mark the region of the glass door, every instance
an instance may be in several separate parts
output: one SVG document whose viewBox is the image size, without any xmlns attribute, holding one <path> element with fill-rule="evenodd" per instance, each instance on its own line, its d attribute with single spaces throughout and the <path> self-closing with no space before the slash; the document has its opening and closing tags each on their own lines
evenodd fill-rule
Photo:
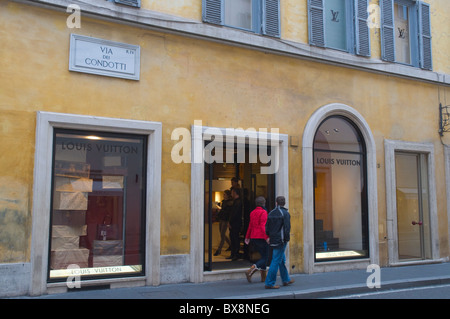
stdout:
<svg viewBox="0 0 450 319">
<path fill-rule="evenodd" d="M 395 156 L 396 174 L 397 221 L 398 239 L 398 257 L 400 261 L 423 259 L 427 259 L 431 258 L 431 245 L 430 226 L 429 209 L 428 166 L 427 159 L 425 154 L 396 152 Z"/>
</svg>

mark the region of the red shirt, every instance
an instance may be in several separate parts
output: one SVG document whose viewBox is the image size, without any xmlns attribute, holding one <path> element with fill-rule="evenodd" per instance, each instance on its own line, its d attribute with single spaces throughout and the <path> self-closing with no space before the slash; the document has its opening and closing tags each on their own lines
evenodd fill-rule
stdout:
<svg viewBox="0 0 450 319">
<path fill-rule="evenodd" d="M 268 217 L 267 211 L 261 207 L 256 207 L 250 214 L 250 220 L 248 229 L 245 238 L 250 239 L 267 239 L 268 237 L 265 232 L 265 226 L 267 219 L 267 215 Z"/>
</svg>

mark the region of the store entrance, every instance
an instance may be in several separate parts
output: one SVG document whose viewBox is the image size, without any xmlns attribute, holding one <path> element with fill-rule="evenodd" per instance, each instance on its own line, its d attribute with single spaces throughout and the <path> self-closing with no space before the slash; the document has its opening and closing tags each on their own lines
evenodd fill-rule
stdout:
<svg viewBox="0 0 450 319">
<path fill-rule="evenodd" d="M 262 195 L 266 200 L 266 208 L 268 212 L 275 207 L 275 174 L 261 174 L 261 167 L 271 165 L 262 163 L 258 160 L 250 162 L 250 147 L 246 144 L 245 151 L 245 162 L 239 163 L 236 149 L 234 153 L 234 162 L 225 162 L 225 155 L 223 163 L 205 163 L 204 218 L 204 270 L 222 270 L 248 267 L 249 263 L 258 259 L 257 253 L 250 247 L 244 244 L 244 239 L 248 226 L 251 212 L 255 207 L 255 198 Z M 238 235 L 230 234 L 230 215 L 236 214 L 237 207 L 241 207 L 238 218 L 240 219 Z M 237 192 L 242 205 L 238 205 L 236 197 Z M 232 222 L 236 226 L 236 215 Z M 231 254 L 237 250 L 233 257 Z M 231 198 L 230 195 L 236 198 Z"/>
</svg>

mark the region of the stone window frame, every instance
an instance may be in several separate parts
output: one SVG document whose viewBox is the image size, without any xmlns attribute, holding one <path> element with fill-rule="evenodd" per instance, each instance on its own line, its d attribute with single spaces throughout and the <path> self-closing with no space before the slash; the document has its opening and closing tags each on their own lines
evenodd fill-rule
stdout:
<svg viewBox="0 0 450 319">
<path fill-rule="evenodd" d="M 347 105 L 339 103 L 332 103 L 321 107 L 313 113 L 307 123 L 303 133 L 302 148 L 303 196 L 303 260 L 304 272 L 309 273 L 342 270 L 357 269 L 364 269 L 370 264 L 379 264 L 378 213 L 377 176 L 376 151 L 376 144 L 370 128 L 368 124 L 360 113 L 353 108 Z M 313 147 L 314 137 L 319 126 L 328 117 L 338 115 L 343 116 L 352 122 L 360 131 L 364 139 L 366 146 L 367 170 L 367 181 L 368 205 L 369 235 L 369 258 L 351 260 L 320 262 L 314 262 L 314 208 Z"/>
<path fill-rule="evenodd" d="M 159 285 L 160 279 L 160 226 L 161 204 L 161 159 L 162 137 L 162 123 L 153 122 L 90 116 L 37 111 L 33 193 L 31 256 L 31 272 L 30 295 L 41 295 L 53 291 L 67 291 L 67 282 L 57 283 L 47 283 L 47 275 L 49 256 L 49 238 L 50 220 L 52 164 L 54 136 L 54 128 L 112 132 L 121 133 L 146 135 L 148 138 L 147 153 L 146 218 L 145 275 L 137 277 L 93 280 L 84 280 L 83 284 L 87 285 L 104 284 L 110 284 L 116 287 L 133 285 Z"/>
</svg>

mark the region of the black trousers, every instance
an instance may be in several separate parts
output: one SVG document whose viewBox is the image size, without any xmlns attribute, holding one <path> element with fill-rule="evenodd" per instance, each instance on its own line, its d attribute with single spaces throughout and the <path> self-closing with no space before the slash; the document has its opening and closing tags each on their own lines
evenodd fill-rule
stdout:
<svg viewBox="0 0 450 319">
<path fill-rule="evenodd" d="M 240 227 L 235 226 L 231 226 L 230 231 L 231 251 L 231 256 L 233 257 L 237 257 L 239 256 L 240 244 L 240 236 L 239 238 L 240 232 Z"/>
</svg>

